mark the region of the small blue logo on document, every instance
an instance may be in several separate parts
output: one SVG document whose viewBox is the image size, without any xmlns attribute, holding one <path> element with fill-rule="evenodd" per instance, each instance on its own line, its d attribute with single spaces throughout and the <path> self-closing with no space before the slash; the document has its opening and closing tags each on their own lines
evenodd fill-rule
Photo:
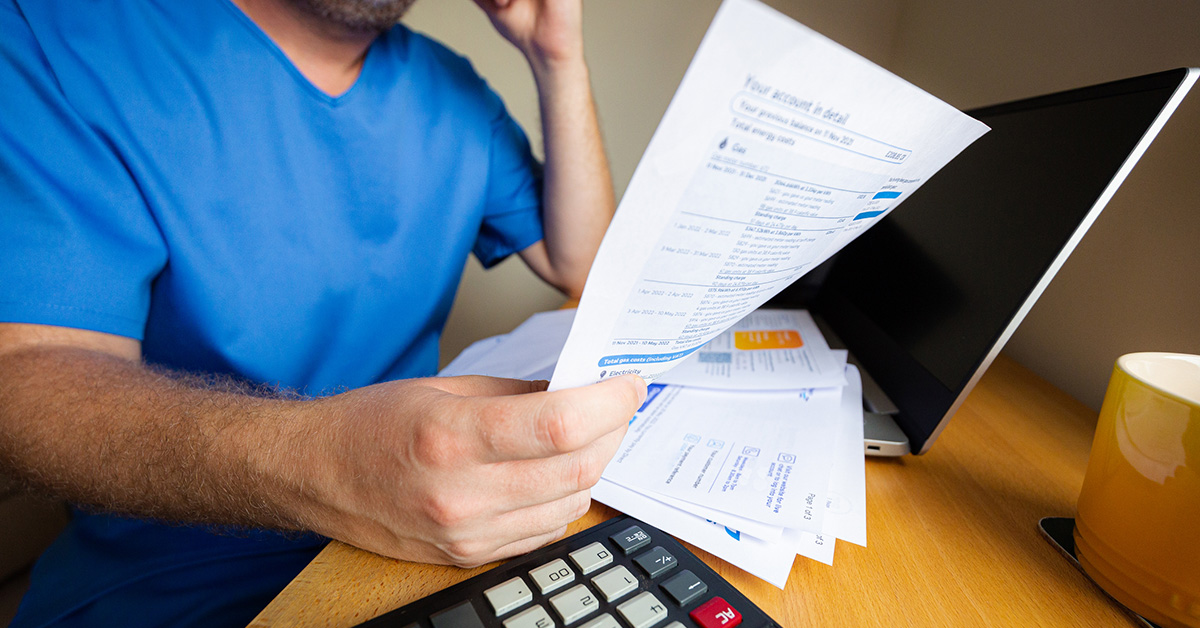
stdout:
<svg viewBox="0 0 1200 628">
<path fill-rule="evenodd" d="M 740 541 L 740 531 L 732 529 L 717 522 L 707 519 L 705 520 L 711 524 L 723 527 L 728 535 L 736 541 Z"/>
</svg>

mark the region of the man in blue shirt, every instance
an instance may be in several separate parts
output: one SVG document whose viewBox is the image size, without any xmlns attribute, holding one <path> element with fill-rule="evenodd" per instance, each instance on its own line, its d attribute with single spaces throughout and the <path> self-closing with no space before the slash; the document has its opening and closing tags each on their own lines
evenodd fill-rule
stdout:
<svg viewBox="0 0 1200 628">
<path fill-rule="evenodd" d="M 477 0 L 499 32 L 524 54 L 536 76 L 547 158 L 540 166 L 500 101 L 461 57 L 396 23 L 410 0 L 109 0 L 0 0 L 0 346 L 0 471 L 81 506 L 67 530 L 39 562 L 15 625 L 230 625 L 247 622 L 331 537 L 392 557 L 468 566 L 522 553 L 558 537 L 589 505 L 588 491 L 613 453 L 646 389 L 635 377 L 549 394 L 540 384 L 478 377 L 434 379 L 437 340 L 465 258 L 471 251 L 487 266 L 516 251 L 539 277 L 577 297 L 614 206 L 582 52 L 580 0 Z"/>
</svg>

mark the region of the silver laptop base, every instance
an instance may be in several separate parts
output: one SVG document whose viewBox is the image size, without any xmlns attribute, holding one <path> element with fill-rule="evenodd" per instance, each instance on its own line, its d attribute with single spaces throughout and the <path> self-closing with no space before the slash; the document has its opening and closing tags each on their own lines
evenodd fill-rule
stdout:
<svg viewBox="0 0 1200 628">
<path fill-rule="evenodd" d="M 890 415 L 864 411 L 864 440 L 865 454 L 869 456 L 904 456 L 911 452 L 909 440 Z"/>
</svg>

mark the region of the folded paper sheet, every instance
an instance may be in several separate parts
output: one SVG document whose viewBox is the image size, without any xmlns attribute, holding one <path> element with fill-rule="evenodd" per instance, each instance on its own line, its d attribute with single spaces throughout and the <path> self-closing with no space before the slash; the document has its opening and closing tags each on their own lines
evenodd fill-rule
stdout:
<svg viewBox="0 0 1200 628">
<path fill-rule="evenodd" d="M 551 379 L 551 389 L 583 385 L 634 372 L 651 382 L 856 237 L 896 207 L 934 173 L 987 130 L 985 126 L 890 73 L 755 0 L 726 0 L 718 11 L 637 168 L 592 267 L 572 330 Z"/>
</svg>

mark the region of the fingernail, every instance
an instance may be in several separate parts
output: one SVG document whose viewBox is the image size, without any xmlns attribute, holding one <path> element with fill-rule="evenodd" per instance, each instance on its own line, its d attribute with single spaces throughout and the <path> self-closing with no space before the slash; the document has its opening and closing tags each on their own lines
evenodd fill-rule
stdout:
<svg viewBox="0 0 1200 628">
<path fill-rule="evenodd" d="M 648 394 L 647 382 L 640 376 L 635 374 L 634 377 L 639 385 L 638 387 L 639 403 L 639 408 L 645 401 Z"/>
</svg>

